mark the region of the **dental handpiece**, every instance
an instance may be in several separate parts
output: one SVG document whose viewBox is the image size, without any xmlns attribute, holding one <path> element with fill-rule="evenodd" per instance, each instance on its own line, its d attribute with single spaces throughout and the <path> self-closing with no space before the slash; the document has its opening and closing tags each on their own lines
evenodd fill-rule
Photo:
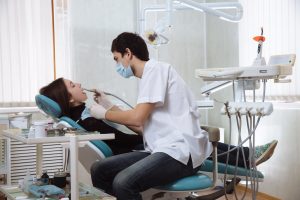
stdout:
<svg viewBox="0 0 300 200">
<path fill-rule="evenodd" d="M 133 108 L 133 106 L 132 106 L 127 102 L 119 97 L 111 93 L 105 92 L 104 91 L 102 92 L 106 95 L 112 96 L 118 99 L 124 103 L 131 108 Z M 90 89 L 82 88 L 83 90 L 97 94 L 100 94 L 95 90 L 97 89 Z"/>
<path fill-rule="evenodd" d="M 96 89 L 90 89 L 82 88 L 83 90 L 97 94 L 101 94 L 99 92 L 98 93 Z M 104 94 L 114 96 L 113 94 L 109 93 L 103 91 Z"/>
<path fill-rule="evenodd" d="M 96 93 L 98 92 L 94 89 L 90 89 L 82 88 L 83 90 L 94 93 Z"/>
</svg>

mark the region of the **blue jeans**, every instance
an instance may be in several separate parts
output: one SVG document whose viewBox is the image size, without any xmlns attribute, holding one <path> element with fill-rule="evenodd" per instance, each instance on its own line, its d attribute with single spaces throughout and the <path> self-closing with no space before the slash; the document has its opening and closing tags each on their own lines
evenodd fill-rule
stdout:
<svg viewBox="0 0 300 200">
<path fill-rule="evenodd" d="M 140 193 L 148 189 L 153 187 L 167 184 L 180 178 L 195 174 L 199 169 L 200 167 L 193 169 L 191 157 L 187 165 L 185 165 L 166 154 L 160 152 L 152 154 L 144 152 L 136 152 L 138 151 L 117 155 L 95 162 L 91 168 L 91 177 L 94 186 L 114 196 L 119 200 L 141 200 L 142 198 Z"/>
</svg>

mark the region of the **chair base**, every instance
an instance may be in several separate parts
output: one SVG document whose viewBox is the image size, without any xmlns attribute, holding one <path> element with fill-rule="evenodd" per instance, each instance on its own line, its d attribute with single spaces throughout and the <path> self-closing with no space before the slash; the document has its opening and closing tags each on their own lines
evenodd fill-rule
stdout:
<svg viewBox="0 0 300 200">
<path fill-rule="evenodd" d="M 206 175 L 199 172 L 197 174 L 190 176 L 182 178 L 166 185 L 155 187 L 155 189 L 157 189 L 161 191 L 170 192 L 179 192 L 192 191 L 201 190 L 213 187 L 213 183 L 211 178 L 207 175 Z"/>
<path fill-rule="evenodd" d="M 186 200 L 208 200 L 217 199 L 225 195 L 225 193 L 228 194 L 232 194 L 234 190 L 236 184 L 237 185 L 241 180 L 241 179 L 237 177 L 234 182 L 234 179 L 233 178 L 230 182 L 226 183 L 226 190 L 222 187 L 216 187 L 215 190 L 218 190 L 209 194 L 195 197 L 191 196 L 187 197 Z"/>
<path fill-rule="evenodd" d="M 165 197 L 172 199 L 177 198 L 175 199 L 195 200 L 208 200 L 217 199 L 225 195 L 225 191 L 224 187 L 220 186 L 218 186 L 213 189 L 212 188 L 200 189 L 199 187 L 197 191 L 197 189 L 188 191 L 177 191 L 165 190 L 161 192 L 158 192 L 153 195 L 152 196 L 151 200 L 155 200 L 166 199 Z M 226 183 L 226 194 L 231 194 L 234 190 L 235 185 L 237 185 L 241 180 L 238 176 L 235 180 L 235 182 L 233 178 L 230 182 Z M 208 194 L 203 195 L 199 196 L 197 195 L 191 194 L 192 192 L 203 191 L 209 191 L 209 189 L 212 189 L 210 193 Z"/>
</svg>

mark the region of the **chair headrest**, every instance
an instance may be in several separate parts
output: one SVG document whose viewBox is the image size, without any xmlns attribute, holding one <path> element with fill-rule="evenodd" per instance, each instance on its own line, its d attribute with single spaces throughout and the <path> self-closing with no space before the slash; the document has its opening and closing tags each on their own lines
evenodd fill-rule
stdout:
<svg viewBox="0 0 300 200">
<path fill-rule="evenodd" d="M 41 94 L 35 96 L 35 100 L 38 107 L 40 109 L 46 113 L 47 114 L 54 118 L 58 118 L 60 117 L 62 112 L 60 107 L 58 103 L 57 103 L 51 99 L 43 95 L 39 95 Z"/>
</svg>

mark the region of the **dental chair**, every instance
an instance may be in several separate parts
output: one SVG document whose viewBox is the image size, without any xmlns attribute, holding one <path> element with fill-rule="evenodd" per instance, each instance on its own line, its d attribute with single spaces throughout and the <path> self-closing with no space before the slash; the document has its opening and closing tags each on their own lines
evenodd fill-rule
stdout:
<svg viewBox="0 0 300 200">
<path fill-rule="evenodd" d="M 88 172 L 90 172 L 90 168 L 93 163 L 97 160 L 99 160 L 113 155 L 112 151 L 108 145 L 104 142 L 99 140 L 94 140 L 87 143 L 86 143 L 78 149 L 78 155 L 80 163 L 82 164 L 87 171 Z M 43 95 L 36 95 L 35 100 L 38 107 L 40 109 L 48 115 L 52 117 L 55 122 L 58 122 L 58 127 L 63 127 L 74 128 L 80 130 L 85 130 L 85 129 L 70 118 L 66 116 L 61 116 L 61 112 L 62 112 L 60 107 L 56 102 L 49 98 Z M 85 155 L 90 155 L 88 156 Z"/>
<path fill-rule="evenodd" d="M 209 133 L 209 138 L 213 145 L 213 160 L 205 160 L 201 167 L 200 171 L 196 174 L 192 176 L 182 178 L 166 185 L 153 188 L 157 192 L 152 196 L 151 200 L 157 199 L 179 199 L 183 198 L 192 200 L 193 199 L 201 200 L 212 199 L 216 199 L 226 194 L 223 188 L 215 190 L 217 183 L 217 179 L 224 177 L 217 174 L 227 174 L 227 178 L 233 178 L 234 180 L 229 183 L 226 188 L 226 193 L 230 193 L 241 178 L 242 179 L 255 173 L 259 180 L 262 181 L 264 177 L 261 172 L 251 170 L 239 167 L 232 166 L 221 163 L 217 163 L 217 144 L 220 136 L 219 129 L 217 128 L 202 126 L 201 128 L 205 130 Z M 105 142 L 96 140 L 88 142 L 84 147 L 79 148 L 79 161 L 85 168 L 89 172 L 91 165 L 96 161 L 113 155 L 113 154 L 110 148 Z M 35 99 L 38 107 L 44 112 L 53 118 L 60 126 L 77 128 L 79 130 L 83 130 L 85 129 L 70 118 L 65 116 L 61 116 L 61 110 L 59 105 L 51 99 L 43 95 L 36 95 Z M 193 193 L 200 191 L 207 191 L 208 190 L 214 191 L 210 194 L 200 196 L 194 196 Z M 234 178 L 235 175 L 240 178 Z"/>
</svg>

